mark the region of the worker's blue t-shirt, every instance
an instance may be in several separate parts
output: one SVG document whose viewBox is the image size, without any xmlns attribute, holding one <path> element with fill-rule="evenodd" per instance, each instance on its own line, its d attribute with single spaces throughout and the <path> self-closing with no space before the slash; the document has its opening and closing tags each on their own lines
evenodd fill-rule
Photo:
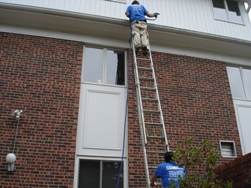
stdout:
<svg viewBox="0 0 251 188">
<path fill-rule="evenodd" d="M 144 21 L 146 20 L 145 16 L 147 13 L 148 12 L 143 5 L 134 4 L 129 6 L 128 7 L 125 14 L 129 13 L 130 15 L 130 19 L 131 23 L 135 21 L 140 21 L 138 20 Z"/>
<path fill-rule="evenodd" d="M 174 181 L 176 186 L 180 185 L 179 184 L 178 178 L 179 176 L 184 177 L 185 173 L 185 168 L 179 167 L 174 163 L 170 162 L 165 162 L 161 164 L 160 164 L 156 170 L 155 170 L 154 174 L 157 178 L 161 178 L 163 187 L 166 186 L 171 186 L 170 181 L 172 178 Z"/>
</svg>

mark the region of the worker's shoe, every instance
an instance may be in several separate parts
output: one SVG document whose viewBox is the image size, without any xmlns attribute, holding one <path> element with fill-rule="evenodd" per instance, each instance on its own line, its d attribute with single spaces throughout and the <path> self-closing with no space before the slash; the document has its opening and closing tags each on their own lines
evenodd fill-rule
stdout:
<svg viewBox="0 0 251 188">
<path fill-rule="evenodd" d="M 141 47 L 136 47 L 136 55 L 141 51 L 142 51 Z"/>
<path fill-rule="evenodd" d="M 149 49 L 145 46 L 142 47 L 143 55 L 146 56 L 147 55 L 149 50 L 147 50 Z"/>
</svg>

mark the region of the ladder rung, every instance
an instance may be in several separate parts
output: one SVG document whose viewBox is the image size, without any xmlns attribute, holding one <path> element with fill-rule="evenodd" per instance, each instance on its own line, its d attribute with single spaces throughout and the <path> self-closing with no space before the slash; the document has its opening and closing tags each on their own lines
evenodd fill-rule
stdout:
<svg viewBox="0 0 251 188">
<path fill-rule="evenodd" d="M 146 67 L 139 67 L 138 65 L 138 70 L 140 70 L 151 71 L 153 69 Z"/>
<path fill-rule="evenodd" d="M 146 125 L 150 125 L 161 126 L 163 124 L 161 123 L 148 122 L 145 122 Z"/>
<path fill-rule="evenodd" d="M 143 112 L 150 113 L 160 113 L 160 111 L 152 110 L 143 110 Z"/>
<path fill-rule="evenodd" d="M 150 150 L 145 152 L 152 153 L 165 154 L 166 152 L 167 151 L 162 151 L 156 150 L 158 151 L 154 150 Z"/>
<path fill-rule="evenodd" d="M 151 77 L 139 77 L 139 79 L 144 80 L 155 80 Z"/>
<path fill-rule="evenodd" d="M 156 169 L 158 167 L 156 166 L 150 166 L 147 168 L 152 169 Z"/>
<path fill-rule="evenodd" d="M 155 88 L 149 87 L 141 87 L 142 90 L 157 90 Z"/>
<path fill-rule="evenodd" d="M 142 98 L 142 100 L 147 101 L 158 101 L 158 99 L 152 98 Z"/>
<path fill-rule="evenodd" d="M 150 138 L 163 139 L 165 137 L 161 136 L 149 136 L 149 135 L 146 137 Z"/>
<path fill-rule="evenodd" d="M 148 58 L 136 58 L 139 60 L 146 60 L 150 61 L 150 59 Z"/>
</svg>

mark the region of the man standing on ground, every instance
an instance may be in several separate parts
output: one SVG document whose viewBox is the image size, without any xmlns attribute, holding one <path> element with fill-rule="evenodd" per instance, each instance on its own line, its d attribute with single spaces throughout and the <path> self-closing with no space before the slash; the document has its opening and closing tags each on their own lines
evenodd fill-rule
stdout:
<svg viewBox="0 0 251 188">
<path fill-rule="evenodd" d="M 134 0 L 130 6 L 128 6 L 126 11 L 125 15 L 130 19 L 132 32 L 133 42 L 137 52 L 138 51 L 142 49 L 144 51 L 145 51 L 149 50 L 148 45 L 148 38 L 147 25 L 145 15 L 149 17 L 156 17 L 160 14 L 156 13 L 152 14 L 148 12 L 144 6 L 139 4 L 139 2 L 135 0 Z"/>
<path fill-rule="evenodd" d="M 150 182 L 151 187 L 154 187 L 156 178 L 161 178 L 163 188 L 167 188 L 171 186 L 171 185 L 170 181 L 173 180 L 176 187 L 179 187 L 179 179 L 178 181 L 179 176 L 184 177 L 185 175 L 185 168 L 183 167 L 178 167 L 176 163 L 172 162 L 172 156 L 173 156 L 172 152 L 166 152 L 164 156 L 165 160 L 165 162 L 159 165 L 155 171 L 151 178 L 151 184 Z"/>
</svg>

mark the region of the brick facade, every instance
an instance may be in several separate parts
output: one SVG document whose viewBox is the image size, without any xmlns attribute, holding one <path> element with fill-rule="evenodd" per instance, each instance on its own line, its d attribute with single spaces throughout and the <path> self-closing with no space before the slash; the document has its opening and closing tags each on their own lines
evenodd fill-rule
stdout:
<svg viewBox="0 0 251 188">
<path fill-rule="evenodd" d="M 76 140 L 82 59 L 83 43 L 71 41 L 5 33 L 0 33 L 0 60 L 1 66 L 0 70 L 1 78 L 0 82 L 1 90 L 0 99 L 1 103 L 0 146 L 1 157 L 0 168 L 0 184 L 4 187 L 73 187 Z M 226 63 L 204 59 L 153 52 L 153 58 L 166 128 L 171 150 L 174 150 L 178 142 L 183 141 L 185 137 L 194 137 L 195 143 L 199 143 L 205 138 L 210 140 L 219 148 L 219 140 L 231 140 L 235 141 L 238 156 L 241 155 L 241 149 L 229 84 L 226 71 Z M 129 188 L 135 188 L 145 187 L 145 172 L 138 120 L 135 90 L 133 75 L 131 64 L 133 58 L 130 58 L 130 65 L 128 127 L 128 144 Z M 15 118 L 10 115 L 11 110 L 20 109 L 27 113 L 21 119 L 17 140 L 16 151 L 17 159 L 15 172 L 8 173 L 5 158 L 12 150 L 15 132 Z M 230 160 L 221 158 L 220 163 Z"/>
<path fill-rule="evenodd" d="M 228 181 L 233 182 L 233 188 L 250 188 L 251 186 L 251 153 L 249 153 L 234 160 L 230 161 L 227 163 L 221 165 L 216 168 L 216 172 L 219 178 L 220 178 L 224 181 Z"/>
<path fill-rule="evenodd" d="M 62 187 L 73 187 L 74 168 L 76 141 L 76 136 L 78 116 L 78 109 L 80 89 L 80 80 L 82 61 L 82 49 L 83 44 L 76 42 L 46 38 L 4 33 L 0 33 L 0 39 L 1 43 L 0 50 L 0 89 L 0 99 L 1 103 L 0 112 L 0 133 L 0 150 L 1 154 L 0 171 L 0 187 Z M 15 117 L 11 117 L 11 111 L 16 109 L 23 110 L 27 115 L 20 118 L 20 122 L 15 152 L 17 157 L 16 166 L 17 170 L 11 173 L 7 172 L 6 155 L 12 152 L 16 128 L 15 124 L 16 122 Z"/>
</svg>

